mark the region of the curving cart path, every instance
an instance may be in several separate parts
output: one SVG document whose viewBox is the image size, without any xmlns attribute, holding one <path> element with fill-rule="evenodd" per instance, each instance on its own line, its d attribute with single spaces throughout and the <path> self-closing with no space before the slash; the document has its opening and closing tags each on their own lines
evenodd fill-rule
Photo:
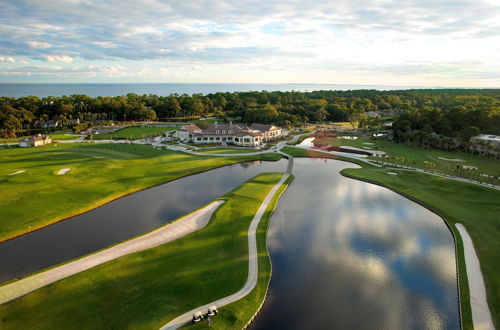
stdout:
<svg viewBox="0 0 500 330">
<path fill-rule="evenodd" d="M 208 223 L 213 213 L 225 201 L 221 200 L 216 200 L 206 206 L 175 221 L 146 234 L 68 263 L 19 280 L 0 287 L 0 304 L 8 302 L 54 282 L 99 265 L 126 255 L 155 247 L 177 239 L 205 227 Z"/>
<path fill-rule="evenodd" d="M 224 306 L 241 299 L 250 293 L 257 284 L 258 274 L 258 267 L 256 235 L 256 231 L 259 223 L 270 202 L 274 197 L 280 187 L 290 175 L 291 168 L 289 167 L 287 171 L 276 185 L 270 191 L 260 206 L 257 212 L 253 218 L 249 227 L 248 234 L 249 258 L 249 268 L 247 280 L 244 286 L 240 290 L 233 294 L 202 306 L 200 306 L 177 317 L 160 328 L 163 330 L 171 330 L 176 329 L 191 321 L 193 313 L 200 311 L 205 312 L 210 306 L 215 305 L 218 307 Z M 293 165 L 293 157 L 290 159 Z"/>
<path fill-rule="evenodd" d="M 475 330 L 495 330 L 490 311 L 488 306 L 485 286 L 478 258 L 474 248 L 473 243 L 467 231 L 463 225 L 459 223 L 455 224 L 455 225 L 460 233 L 463 243 L 465 260 L 469 289 L 473 323 Z"/>
</svg>

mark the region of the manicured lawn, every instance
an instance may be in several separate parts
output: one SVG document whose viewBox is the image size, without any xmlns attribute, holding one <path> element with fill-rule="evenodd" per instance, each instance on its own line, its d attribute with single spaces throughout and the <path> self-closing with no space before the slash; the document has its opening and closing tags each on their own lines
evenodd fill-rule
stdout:
<svg viewBox="0 0 500 330">
<path fill-rule="evenodd" d="M 78 135 L 70 134 L 66 134 L 71 132 L 71 130 L 66 130 L 64 131 L 59 131 L 47 134 L 46 135 L 51 137 L 52 141 L 56 141 L 71 140 L 79 139 L 81 137 Z"/>
<path fill-rule="evenodd" d="M 248 271 L 248 253 L 247 232 L 249 224 L 265 196 L 282 176 L 282 173 L 263 173 L 222 197 L 227 201 L 216 212 L 207 227 L 180 239 L 155 248 L 123 257 L 60 281 L 6 304 L 0 306 L 0 322 L 2 329 L 141 329 L 156 329 L 177 316 L 193 308 L 236 292 L 245 284 Z M 219 318 L 213 321 L 230 325 L 234 306 L 229 306 L 227 314 L 224 309 Z M 259 244 L 264 242 L 264 235 L 268 220 L 268 216 L 259 229 Z M 254 302 L 249 302 L 243 308 L 250 310 Z M 261 298 L 263 286 L 259 285 L 258 293 Z M 268 259 L 267 255 L 263 255 L 261 262 Z M 263 274 L 268 276 L 269 268 Z M 258 246 L 262 253 L 262 244 Z"/>
<path fill-rule="evenodd" d="M 461 175 L 455 171 L 457 165 L 463 165 L 474 166 L 478 168 L 478 172 L 499 176 L 500 174 L 500 160 L 490 158 L 457 151 L 449 152 L 433 149 L 418 149 L 412 146 L 385 141 L 367 139 L 363 138 L 359 138 L 356 140 L 342 139 L 338 139 L 340 144 L 344 146 L 352 146 L 360 148 L 385 151 L 390 156 L 404 157 L 404 164 L 414 167 L 425 169 L 424 161 L 434 163 L 436 166 L 432 168 L 432 171 L 456 175 Z M 461 159 L 465 162 L 459 162 L 441 159 L 438 157 L 449 159 Z M 365 143 L 374 143 L 372 145 Z M 486 181 L 484 177 L 482 181 Z"/>
<path fill-rule="evenodd" d="M 218 157 L 196 156 L 174 151 L 155 149 L 149 146 L 139 145 L 97 143 L 90 144 L 61 144 L 35 148 L 16 148 L 0 150 L 0 241 L 20 235 L 94 208 L 119 197 L 184 176 L 222 166 L 249 160 L 276 160 L 282 157 L 278 154 L 272 154 L 229 157 Z M 65 175 L 56 175 L 62 168 L 72 168 Z M 19 171 L 26 171 L 15 175 L 9 175 Z"/>
<path fill-rule="evenodd" d="M 128 139 L 133 140 L 142 139 L 150 137 L 159 136 L 166 132 L 171 131 L 176 129 L 176 127 L 128 127 L 121 129 L 109 134 L 101 134 L 93 135 L 93 140 L 106 139 Z"/>
<path fill-rule="evenodd" d="M 229 154 L 248 153 L 253 153 L 261 151 L 257 149 L 245 148 L 219 148 L 213 149 L 207 148 L 205 149 L 199 149 L 195 151 L 200 152 L 212 154 Z"/>
<path fill-rule="evenodd" d="M 390 175 L 386 173 L 388 169 L 363 169 L 344 169 L 341 173 L 347 176 L 379 184 L 402 194 L 429 208 L 444 218 L 457 237 L 460 235 L 453 224 L 458 223 L 464 224 L 472 239 L 481 264 L 481 269 L 484 277 L 490 309 L 496 327 L 500 327 L 500 278 L 499 274 L 500 246 L 500 191 L 476 185 L 446 179 L 424 174 L 391 169 L 391 173 L 396 171 L 399 175 Z M 458 252 L 461 302 L 463 317 L 464 329 L 472 329 L 471 316 L 467 280 L 464 263 L 462 241 L 458 240 Z"/>
<path fill-rule="evenodd" d="M 267 251 L 266 239 L 267 231 L 271 217 L 277 205 L 279 198 L 293 178 L 291 175 L 277 193 L 262 218 L 257 231 L 257 245 L 259 256 L 259 277 L 257 285 L 251 293 L 244 298 L 220 309 L 220 313 L 217 317 L 212 319 L 211 327 L 218 329 L 243 329 L 250 321 L 256 312 L 258 307 L 264 302 L 269 284 L 271 273 L 271 263 Z M 202 322 L 198 324 L 186 326 L 184 329 L 202 329 L 209 328 L 207 322 Z"/>
</svg>

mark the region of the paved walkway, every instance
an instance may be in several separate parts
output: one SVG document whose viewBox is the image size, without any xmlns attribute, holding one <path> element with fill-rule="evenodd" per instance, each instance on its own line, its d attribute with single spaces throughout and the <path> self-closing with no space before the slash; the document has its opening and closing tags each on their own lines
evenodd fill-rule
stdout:
<svg viewBox="0 0 500 330">
<path fill-rule="evenodd" d="M 456 226 L 461 235 L 464 247 L 465 262 L 468 280 L 470 297 L 470 303 L 472 312 L 473 324 L 475 330 L 495 330 L 487 302 L 486 291 L 478 257 L 477 256 L 471 239 L 465 227 L 461 224 L 456 224 Z"/>
<path fill-rule="evenodd" d="M 192 315 L 198 311 L 205 313 L 210 306 L 214 305 L 219 308 L 241 299 L 251 292 L 257 283 L 258 277 L 258 261 L 256 237 L 256 231 L 259 223 L 264 213 L 272 199 L 273 199 L 279 188 L 289 176 L 289 174 L 285 174 L 281 179 L 271 190 L 265 198 L 251 222 L 248 232 L 249 260 L 249 268 L 247 280 L 244 286 L 237 292 L 229 296 L 220 299 L 216 301 L 205 304 L 183 314 L 169 322 L 160 328 L 163 330 L 170 330 L 177 329 L 192 320 Z"/>
<path fill-rule="evenodd" d="M 13 300 L 54 282 L 99 265 L 126 255 L 158 246 L 177 239 L 205 227 L 208 223 L 213 213 L 225 201 L 217 200 L 208 205 L 171 223 L 144 235 L 130 240 L 101 251 L 68 263 L 11 283 L 0 287 L 0 304 Z"/>
</svg>

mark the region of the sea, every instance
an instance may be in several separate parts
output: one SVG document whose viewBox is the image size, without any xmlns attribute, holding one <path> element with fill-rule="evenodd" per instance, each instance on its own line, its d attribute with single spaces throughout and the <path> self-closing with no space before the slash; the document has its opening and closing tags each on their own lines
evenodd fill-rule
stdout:
<svg viewBox="0 0 500 330">
<path fill-rule="evenodd" d="M 219 92 L 275 91 L 300 91 L 304 92 L 308 91 L 331 90 L 358 90 L 362 89 L 381 90 L 391 90 L 420 89 L 424 87 L 412 86 L 359 85 L 323 84 L 239 84 L 230 83 L 226 84 L 220 83 L 110 83 L 101 83 L 95 84 L 87 83 L 83 84 L 69 83 L 38 83 L 34 84 L 24 83 L 0 83 L 0 96 L 4 96 L 17 98 L 30 95 L 39 97 L 56 96 L 79 94 L 87 95 L 92 97 L 105 96 L 116 96 L 134 93 L 139 95 L 150 94 L 161 96 L 167 96 L 173 94 L 186 94 L 190 95 L 195 94 L 207 94 Z"/>
</svg>

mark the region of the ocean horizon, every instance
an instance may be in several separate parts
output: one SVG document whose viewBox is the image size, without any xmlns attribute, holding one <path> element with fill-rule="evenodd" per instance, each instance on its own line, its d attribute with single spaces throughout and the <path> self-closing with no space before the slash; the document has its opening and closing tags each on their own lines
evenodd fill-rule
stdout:
<svg viewBox="0 0 500 330">
<path fill-rule="evenodd" d="M 92 97 L 105 96 L 116 96 L 134 93 L 140 95 L 147 94 L 154 94 L 160 96 L 166 96 L 172 94 L 203 94 L 203 95 L 220 92 L 279 91 L 295 91 L 306 92 L 322 90 L 342 90 L 340 91 L 366 89 L 379 90 L 435 89 L 450 88 L 452 87 L 396 86 L 386 85 L 313 84 L 256 84 L 234 83 L 0 83 L 0 96 L 11 97 L 17 98 L 31 95 L 41 97 L 80 94 L 87 95 Z"/>
</svg>

